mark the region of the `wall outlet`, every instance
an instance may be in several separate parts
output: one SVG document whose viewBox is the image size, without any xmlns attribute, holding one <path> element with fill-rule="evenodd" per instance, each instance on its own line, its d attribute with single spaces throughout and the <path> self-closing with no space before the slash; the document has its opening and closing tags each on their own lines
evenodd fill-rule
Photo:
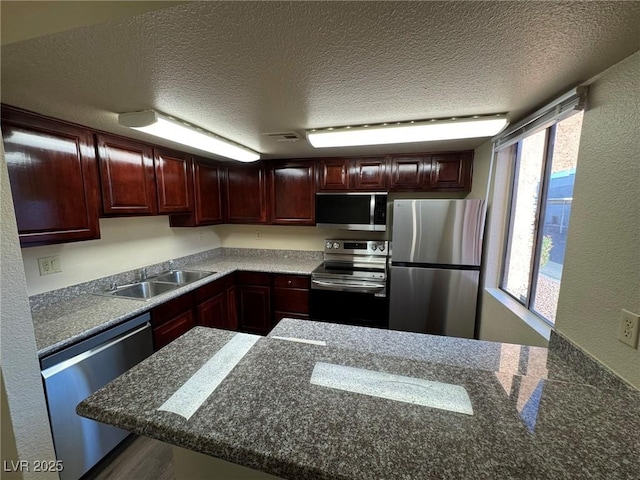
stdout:
<svg viewBox="0 0 640 480">
<path fill-rule="evenodd" d="M 260 240 L 262 239 L 262 235 L 261 231 L 257 230 L 255 236 L 256 240 Z"/>
<path fill-rule="evenodd" d="M 41 276 L 57 273 L 61 273 L 61 264 L 60 260 L 59 255 L 52 255 L 54 256 L 42 257 L 38 258 L 38 263 L 40 275 Z"/>
<path fill-rule="evenodd" d="M 637 348 L 640 328 L 640 316 L 624 309 L 623 308 L 621 315 L 618 335 L 618 339 L 622 342 L 634 348 Z"/>
</svg>

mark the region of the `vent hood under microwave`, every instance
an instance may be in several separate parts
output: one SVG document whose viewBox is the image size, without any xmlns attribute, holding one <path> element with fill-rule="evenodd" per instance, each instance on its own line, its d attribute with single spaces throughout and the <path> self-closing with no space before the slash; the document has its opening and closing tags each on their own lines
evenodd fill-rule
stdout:
<svg viewBox="0 0 640 480">
<path fill-rule="evenodd" d="M 328 227 L 346 230 L 379 231 L 386 231 L 387 193 L 370 193 L 351 192 L 347 193 L 316 193 L 316 225 L 322 227 Z"/>
</svg>

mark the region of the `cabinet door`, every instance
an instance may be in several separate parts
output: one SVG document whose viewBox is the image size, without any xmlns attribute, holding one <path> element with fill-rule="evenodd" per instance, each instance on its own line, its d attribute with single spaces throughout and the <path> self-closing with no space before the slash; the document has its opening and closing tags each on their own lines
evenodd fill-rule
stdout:
<svg viewBox="0 0 640 480">
<path fill-rule="evenodd" d="M 425 156 L 393 156 L 390 161 L 390 189 L 394 191 L 421 190 L 424 188 L 423 181 L 423 177 L 425 174 Z"/>
<path fill-rule="evenodd" d="M 191 175 L 191 163 L 188 155 L 179 152 L 175 152 L 158 148 L 154 148 L 154 162 L 157 186 L 158 212 L 162 214 L 171 213 L 191 213 L 193 209 L 193 191 Z"/>
<path fill-rule="evenodd" d="M 318 160 L 318 190 L 321 191 L 349 190 L 350 186 L 350 163 L 351 165 L 350 159 L 332 158 Z"/>
<path fill-rule="evenodd" d="M 40 245 L 100 238 L 99 221 L 98 170 L 92 133 L 82 128 L 2 106 L 2 134 L 20 241 L 23 246 Z"/>
<path fill-rule="evenodd" d="M 190 310 L 164 323 L 160 326 L 152 330 L 153 334 L 154 351 L 158 350 L 188 331 L 194 326 L 193 316 L 193 312 Z"/>
<path fill-rule="evenodd" d="M 105 215 L 152 215 L 157 213 L 156 185 L 153 161 L 153 150 L 151 146 L 131 141 L 123 138 L 101 134 L 96 135 L 102 195 L 102 207 Z"/>
<path fill-rule="evenodd" d="M 222 192 L 222 168 L 218 165 L 198 159 L 194 159 L 193 163 L 192 176 L 194 196 L 194 206 L 193 213 L 189 215 L 171 215 L 170 220 L 171 226 L 198 226 L 218 224 L 223 223 Z"/>
<path fill-rule="evenodd" d="M 218 328 L 227 328 L 227 292 L 225 290 L 197 306 L 197 313 L 196 324 L 202 326 Z"/>
<path fill-rule="evenodd" d="M 353 161 L 352 183 L 354 190 L 367 191 L 386 191 L 387 185 L 386 162 L 384 158 L 358 158 Z"/>
<path fill-rule="evenodd" d="M 248 285 L 239 285 L 238 288 L 239 299 L 238 303 L 239 309 L 239 319 L 242 331 L 258 334 L 265 335 L 270 331 L 271 325 L 270 286 Z"/>
<path fill-rule="evenodd" d="M 315 225 L 315 190 L 314 165 L 312 161 L 291 161 L 273 164 L 270 169 L 271 213 L 271 223 L 289 225 Z"/>
<path fill-rule="evenodd" d="M 238 330 L 238 324 L 237 301 L 237 291 L 235 285 L 227 288 L 226 292 L 227 298 L 227 328 L 234 331 Z"/>
<path fill-rule="evenodd" d="M 431 157 L 431 171 L 429 179 L 429 186 L 430 190 L 462 191 L 471 191 L 471 178 L 472 170 L 473 152 L 455 152 L 457 153 L 436 154 Z"/>
<path fill-rule="evenodd" d="M 274 285 L 273 294 L 274 311 L 273 320 L 273 327 L 283 318 L 309 319 L 309 311 L 310 277 L 306 276 L 282 275 L 274 275 L 273 280 Z"/>
<path fill-rule="evenodd" d="M 226 202 L 226 215 L 228 223 L 246 223 L 244 224 L 266 223 L 267 219 L 267 203 L 265 171 L 262 165 L 239 165 L 228 167 L 227 174 Z"/>
</svg>

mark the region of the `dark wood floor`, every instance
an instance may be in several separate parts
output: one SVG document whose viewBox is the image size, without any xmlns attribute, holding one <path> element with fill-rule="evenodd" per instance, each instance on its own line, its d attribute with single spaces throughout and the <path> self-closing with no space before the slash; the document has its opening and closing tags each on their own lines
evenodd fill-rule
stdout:
<svg viewBox="0 0 640 480">
<path fill-rule="evenodd" d="M 175 480 L 171 446 L 149 438 L 132 435 L 84 476 L 82 480 Z"/>
</svg>

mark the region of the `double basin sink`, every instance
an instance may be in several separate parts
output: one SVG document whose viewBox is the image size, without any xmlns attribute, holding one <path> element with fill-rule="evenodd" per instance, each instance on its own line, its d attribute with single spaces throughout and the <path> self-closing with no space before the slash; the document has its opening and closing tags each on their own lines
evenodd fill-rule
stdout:
<svg viewBox="0 0 640 480">
<path fill-rule="evenodd" d="M 113 288 L 101 294 L 102 295 L 142 300 L 148 300 L 158 295 L 166 293 L 214 274 L 217 272 L 190 270 L 172 270 L 160 274 L 154 277 L 132 284 Z"/>
</svg>

